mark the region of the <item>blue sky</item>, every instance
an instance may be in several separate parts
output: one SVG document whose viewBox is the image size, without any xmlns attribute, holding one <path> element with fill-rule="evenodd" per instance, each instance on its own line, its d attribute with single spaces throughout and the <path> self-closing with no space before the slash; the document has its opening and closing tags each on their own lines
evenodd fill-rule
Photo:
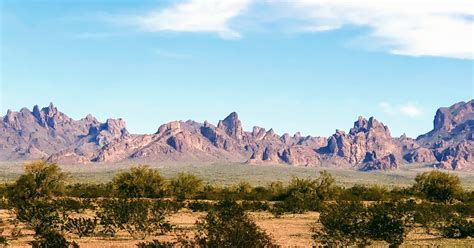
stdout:
<svg viewBox="0 0 474 248">
<path fill-rule="evenodd" d="M 191 119 L 215 123 L 234 110 L 238 112 L 246 130 L 256 125 L 274 129 L 279 133 L 300 131 L 305 135 L 329 136 L 337 129 L 348 130 L 359 115 L 375 117 L 389 126 L 394 137 L 405 133 L 413 137 L 431 130 L 434 112 L 439 107 L 474 98 L 474 69 L 473 60 L 474 6 L 468 1 L 441 2 L 428 6 L 421 1 L 413 1 L 391 5 L 389 0 L 379 6 L 361 0 L 359 5 L 344 1 L 301 0 L 290 2 L 245 0 L 131 1 L 59 1 L 20 1 L 6 0 L 1 2 L 1 94 L 0 109 L 3 114 L 9 109 L 17 110 L 37 104 L 44 106 L 52 102 L 62 111 L 76 119 L 92 114 L 102 121 L 109 117 L 124 118 L 130 131 L 136 133 L 154 133 L 160 124 L 170 121 Z"/>
</svg>

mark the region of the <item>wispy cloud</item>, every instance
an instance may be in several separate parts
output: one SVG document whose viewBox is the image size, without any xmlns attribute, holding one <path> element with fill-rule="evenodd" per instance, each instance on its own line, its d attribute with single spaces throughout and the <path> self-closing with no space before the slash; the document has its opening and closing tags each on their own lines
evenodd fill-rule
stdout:
<svg viewBox="0 0 474 248">
<path fill-rule="evenodd" d="M 380 102 L 378 105 L 381 111 L 387 114 L 394 115 L 400 115 L 408 117 L 418 117 L 423 115 L 424 111 L 420 107 L 413 103 L 407 103 L 400 105 L 394 105 L 387 102 Z"/>
<path fill-rule="evenodd" d="M 287 29 L 289 24 L 297 32 L 318 32 L 335 30 L 350 26 L 369 28 L 369 33 L 364 32 L 363 39 L 377 48 L 392 54 L 415 56 L 432 56 L 465 59 L 474 59 L 473 35 L 474 31 L 474 9 L 472 0 L 433 1 L 429 0 L 357 0 L 300 0 L 290 1 L 268 0 L 263 1 L 255 0 L 189 0 L 173 4 L 162 9 L 150 12 L 134 18 L 135 23 L 143 30 L 151 32 L 171 31 L 175 32 L 216 33 L 221 37 L 227 39 L 239 39 L 247 26 L 231 27 L 230 22 L 238 17 L 242 23 L 250 23 L 259 27 L 271 26 L 273 32 L 279 29 Z"/>
<path fill-rule="evenodd" d="M 162 31 L 193 32 L 199 32 L 218 33 L 222 38 L 231 39 L 240 38 L 240 33 L 230 28 L 228 24 L 230 20 L 243 12 L 250 4 L 250 0 L 193 0 L 183 3 L 179 3 L 167 8 L 153 12 L 138 18 L 138 23 L 144 30 L 153 32 Z"/>
<path fill-rule="evenodd" d="M 191 58 L 191 55 L 187 54 L 174 52 L 161 49 L 153 49 L 152 51 L 155 55 L 166 58 L 177 59 L 184 59 Z"/>
</svg>

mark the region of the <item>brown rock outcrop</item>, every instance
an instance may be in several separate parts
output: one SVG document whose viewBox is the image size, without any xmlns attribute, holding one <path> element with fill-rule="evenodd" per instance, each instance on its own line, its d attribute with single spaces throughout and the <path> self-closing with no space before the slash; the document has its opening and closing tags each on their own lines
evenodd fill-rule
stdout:
<svg viewBox="0 0 474 248">
<path fill-rule="evenodd" d="M 368 120 L 360 116 L 348 133 L 348 134 L 341 130 L 337 130 L 336 133 L 329 138 L 326 147 L 319 149 L 319 153 L 326 159 L 336 164 L 341 163 L 341 161 L 354 166 L 360 164 L 366 158 L 368 152 L 374 153 L 383 158 L 389 155 L 392 155 L 396 157 L 401 157 L 401 148 L 396 144 L 395 140 L 391 137 L 389 129 L 384 125 L 372 117 Z"/>
<path fill-rule="evenodd" d="M 474 137 L 474 100 L 467 102 L 461 102 L 453 105 L 447 108 L 440 108 L 436 113 L 433 124 L 433 130 L 417 138 L 417 142 L 423 147 L 432 151 L 438 162 L 435 166 L 447 169 L 458 170 L 474 170 L 474 140 L 471 139 Z"/>
<path fill-rule="evenodd" d="M 386 170 L 399 168 L 398 167 L 399 164 L 395 155 L 391 154 L 382 157 L 378 157 L 376 152 L 367 152 L 363 161 L 360 167 L 360 170 L 366 171 L 373 170 Z"/>
</svg>

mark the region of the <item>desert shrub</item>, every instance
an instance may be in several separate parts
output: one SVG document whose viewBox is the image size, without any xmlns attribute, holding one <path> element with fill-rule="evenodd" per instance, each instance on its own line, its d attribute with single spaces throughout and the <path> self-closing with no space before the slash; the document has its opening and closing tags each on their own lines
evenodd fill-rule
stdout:
<svg viewBox="0 0 474 248">
<path fill-rule="evenodd" d="M 37 237 L 35 241 L 30 242 L 33 248 L 41 248 L 62 247 L 66 247 L 64 248 L 70 247 L 75 248 L 80 246 L 76 243 L 67 241 L 65 237 L 61 233 L 54 231 L 48 231 L 42 235 L 38 237 Z"/>
<path fill-rule="evenodd" d="M 348 246 L 352 245 L 363 246 L 369 245 L 373 240 L 385 241 L 392 247 L 397 247 L 402 244 L 406 235 L 413 223 L 413 211 L 415 208 L 413 201 L 403 202 L 379 202 L 367 207 L 359 201 L 338 201 L 334 204 L 330 204 L 323 208 L 320 215 L 321 230 L 314 228 L 314 232 L 313 239 L 317 242 L 327 246 L 333 247 Z"/>
<path fill-rule="evenodd" d="M 443 237 L 450 238 L 461 238 L 474 237 L 474 222 L 472 221 L 467 220 L 459 216 L 454 215 L 450 218 L 446 224 L 440 227 L 440 231 Z"/>
<path fill-rule="evenodd" d="M 321 201 L 317 194 L 317 181 L 309 179 L 301 179 L 294 177 L 287 188 L 286 193 L 282 196 L 283 200 L 279 202 L 274 205 L 275 210 L 272 212 L 277 213 L 289 212 L 296 213 L 303 213 L 306 211 L 312 211 L 319 210 L 321 205 Z"/>
<path fill-rule="evenodd" d="M 334 204 L 331 204 L 323 208 L 320 215 L 320 222 L 322 225 L 321 231 L 315 230 L 313 237 L 316 242 L 332 247 L 337 247 L 353 245 L 363 246 L 369 244 L 369 237 L 366 229 L 369 218 L 367 210 L 361 202 L 355 201 L 339 201 Z"/>
<path fill-rule="evenodd" d="M 170 180 L 170 190 L 172 194 L 177 200 L 181 201 L 187 199 L 191 199 L 195 197 L 199 192 L 203 190 L 203 181 L 199 178 L 192 174 L 186 173 L 180 173 L 175 177 Z"/>
<path fill-rule="evenodd" d="M 187 208 L 193 211 L 194 212 L 206 212 L 210 211 L 213 207 L 213 204 L 209 202 L 203 201 L 192 201 L 187 203 Z"/>
<path fill-rule="evenodd" d="M 185 203 L 168 200 L 155 200 L 157 201 L 153 201 L 154 207 L 158 209 L 161 209 L 169 213 L 175 213 L 177 212 L 185 206 Z"/>
<path fill-rule="evenodd" d="M 137 244 L 137 247 L 140 248 L 169 248 L 176 247 L 176 243 L 172 242 L 164 242 L 157 240 L 152 240 L 154 241 L 145 242 L 141 242 Z"/>
<path fill-rule="evenodd" d="M 440 203 L 422 202 L 416 205 L 416 209 L 414 213 L 414 222 L 419 224 L 429 233 L 433 233 L 433 231 L 436 231 L 446 224 L 447 221 L 452 218 L 455 213 L 453 208 L 448 205 Z"/>
<path fill-rule="evenodd" d="M 81 183 L 77 183 L 75 184 L 67 185 L 66 188 L 66 195 L 71 197 L 82 198 L 82 199 L 87 198 L 97 198 L 104 197 L 108 198 L 113 196 L 114 191 L 111 183 L 103 184 L 91 184 Z"/>
<path fill-rule="evenodd" d="M 406 211 L 402 205 L 405 203 L 395 202 L 380 202 L 373 205 L 368 208 L 368 220 L 366 228 L 366 232 L 371 240 L 379 240 L 387 242 L 392 247 L 397 247 L 402 244 L 412 222 L 412 213 Z"/>
<path fill-rule="evenodd" d="M 153 204 L 149 200 L 133 199 L 108 199 L 101 202 L 97 215 L 103 228 L 102 232 L 107 235 L 114 236 L 117 230 L 120 229 L 127 231 L 131 236 L 137 239 L 144 239 L 147 235 L 154 234 L 161 234 L 171 230 L 171 224 L 164 219 L 169 212 L 159 204 Z"/>
<path fill-rule="evenodd" d="M 1 219 L 0 220 L 0 246 L 6 246 L 8 245 L 8 241 L 6 237 L 3 234 L 5 230 L 5 227 L 4 227 L 6 223 Z"/>
<path fill-rule="evenodd" d="M 216 204 L 215 208 L 213 210 L 209 211 L 207 215 L 196 223 L 198 231 L 195 242 L 195 246 L 206 247 L 267 247 L 273 245 L 271 238 L 252 221 L 244 211 L 242 207 L 234 201 L 230 200 L 223 200 Z"/>
<path fill-rule="evenodd" d="M 470 202 L 460 202 L 453 205 L 452 206 L 455 212 L 459 213 L 462 216 L 466 218 L 470 218 L 474 217 L 474 201 Z"/>
<path fill-rule="evenodd" d="M 63 228 L 65 230 L 78 236 L 79 238 L 84 237 L 89 237 L 93 235 L 94 234 L 98 224 L 98 219 L 96 218 L 89 218 L 79 217 L 77 218 L 68 218 L 68 219 Z"/>
<path fill-rule="evenodd" d="M 266 189 L 268 190 L 268 194 L 270 195 L 270 199 L 268 200 L 275 201 L 281 201 L 285 198 L 286 194 L 286 189 L 282 182 L 278 181 L 276 182 L 272 182 L 267 185 Z"/>
<path fill-rule="evenodd" d="M 152 169 L 147 166 L 138 166 L 130 169 L 130 171 L 120 173 L 115 176 L 112 181 L 112 186 L 117 193 L 121 197 L 128 198 L 132 197 L 137 198 L 143 197 L 150 198 L 159 198 L 164 196 L 166 192 L 166 187 L 165 180 L 160 174 L 158 170 Z"/>
<path fill-rule="evenodd" d="M 242 208 L 246 211 L 268 211 L 272 208 L 271 207 L 268 202 L 264 201 L 242 201 L 241 204 Z"/>
<path fill-rule="evenodd" d="M 59 211 L 68 212 L 73 212 L 77 213 L 84 212 L 82 211 L 86 208 L 85 207 L 80 199 L 66 198 L 59 198 L 61 199 L 56 199 L 55 202 L 56 206 Z"/>
<path fill-rule="evenodd" d="M 6 237 L 2 235 L 0 235 L 0 246 L 5 246 L 5 248 L 8 244 L 8 241 Z"/>
<path fill-rule="evenodd" d="M 201 193 L 200 191 L 196 197 L 198 199 L 216 200 L 221 199 L 222 192 L 221 194 L 222 188 L 220 187 L 215 185 L 205 184 Z"/>
<path fill-rule="evenodd" d="M 316 196 L 322 201 L 334 199 L 337 188 L 335 185 L 335 180 L 329 172 L 325 171 L 321 171 L 319 176 L 316 180 L 315 182 L 316 186 L 315 191 L 316 189 Z"/>
<path fill-rule="evenodd" d="M 429 172 L 425 172 L 417 175 L 415 179 L 415 183 L 413 187 L 414 191 L 419 193 L 427 199 L 431 201 L 446 202 L 450 202 L 456 197 L 462 194 L 462 189 L 460 181 L 458 176 L 434 170 Z"/>
<path fill-rule="evenodd" d="M 39 236 L 45 233 L 49 233 L 56 230 L 60 230 L 64 221 L 63 221 L 67 216 L 62 215 L 65 213 L 59 212 L 54 202 L 50 202 L 45 200 L 34 200 L 25 205 L 16 207 L 16 218 L 20 221 L 27 224 L 31 228 L 34 230 L 36 235 Z"/>
<path fill-rule="evenodd" d="M 385 187 L 376 185 L 365 186 L 367 185 L 355 185 L 351 187 L 347 189 L 346 189 L 341 198 L 345 200 L 364 201 L 381 201 L 388 200 L 389 198 L 389 193 L 388 195 L 389 190 Z"/>
</svg>

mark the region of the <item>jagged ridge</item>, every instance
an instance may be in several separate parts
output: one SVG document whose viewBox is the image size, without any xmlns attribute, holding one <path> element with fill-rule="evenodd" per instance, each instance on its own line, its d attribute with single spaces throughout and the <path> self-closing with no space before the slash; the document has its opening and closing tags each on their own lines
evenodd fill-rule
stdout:
<svg viewBox="0 0 474 248">
<path fill-rule="evenodd" d="M 328 138 L 320 137 L 302 137 L 300 133 L 278 135 L 271 129 L 267 131 L 260 127 L 254 127 L 251 132 L 244 131 L 237 113 L 233 112 L 215 126 L 208 122 L 201 123 L 193 121 L 174 121 L 160 126 L 155 134 L 139 135 L 129 134 L 123 119 L 109 119 L 103 124 L 90 115 L 80 120 L 73 120 L 63 113 L 59 112 L 53 104 L 41 109 L 35 105 L 32 112 L 25 107 L 18 112 L 9 111 L 2 119 L 0 134 L 0 160 L 11 160 L 45 158 L 61 163 L 116 162 L 125 160 L 158 161 L 168 160 L 179 161 L 218 161 L 223 160 L 256 164 L 275 164 L 280 163 L 298 166 L 322 166 L 327 165 L 351 167 L 363 170 L 394 169 L 405 163 L 430 163 L 446 169 L 473 169 L 474 147 L 474 99 L 467 103 L 461 102 L 447 108 L 440 108 L 436 113 L 433 130 L 414 139 L 404 136 L 397 138 L 392 137 L 388 127 L 373 117 L 366 119 L 360 116 L 348 133 L 340 130 Z"/>
</svg>

